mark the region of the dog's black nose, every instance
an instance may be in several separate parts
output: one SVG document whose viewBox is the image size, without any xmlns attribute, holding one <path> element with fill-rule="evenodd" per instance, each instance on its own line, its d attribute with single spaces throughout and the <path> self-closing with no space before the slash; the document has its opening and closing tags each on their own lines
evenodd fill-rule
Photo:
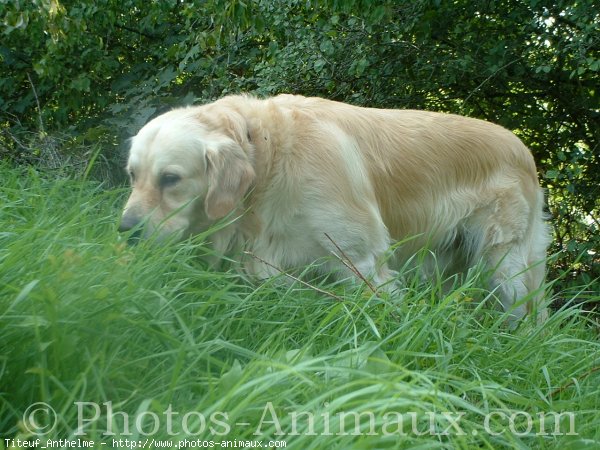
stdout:
<svg viewBox="0 0 600 450">
<path fill-rule="evenodd" d="M 138 243 L 142 237 L 142 229 L 141 222 L 140 218 L 133 214 L 129 214 L 125 213 L 122 218 L 118 228 L 118 231 L 122 233 L 125 232 L 131 232 L 131 234 L 127 237 L 127 241 L 130 245 L 134 245 Z"/>
<path fill-rule="evenodd" d="M 124 214 L 121 220 L 118 230 L 120 232 L 126 232 L 132 229 L 141 223 L 139 218 L 132 214 L 126 214 L 128 213 Z"/>
</svg>

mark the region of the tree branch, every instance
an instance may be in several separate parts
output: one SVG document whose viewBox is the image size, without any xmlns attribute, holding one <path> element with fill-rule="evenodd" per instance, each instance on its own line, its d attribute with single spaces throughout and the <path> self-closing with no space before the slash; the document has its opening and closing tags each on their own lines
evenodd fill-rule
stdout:
<svg viewBox="0 0 600 450">
<path fill-rule="evenodd" d="M 377 290 L 355 266 L 351 260 L 332 238 L 326 233 L 324 233 L 326 237 L 335 247 L 340 253 L 342 257 L 333 254 L 360 279 L 365 283 L 374 294 L 377 294 Z"/>
<path fill-rule="evenodd" d="M 27 77 L 31 85 L 32 89 L 36 102 L 38 111 L 38 115 L 40 130 L 43 134 L 45 134 L 44 123 L 43 124 L 42 112 L 40 103 L 36 89 L 34 84 L 28 71 L 27 73 Z"/>
<path fill-rule="evenodd" d="M 579 376 L 575 378 L 572 378 L 568 383 L 564 384 L 556 389 L 550 393 L 550 397 L 554 397 L 557 394 L 565 390 L 569 387 L 575 384 L 576 381 L 581 381 L 589 376 L 593 373 L 599 371 L 600 371 L 600 366 L 595 366 L 590 369 Z"/>
<path fill-rule="evenodd" d="M 305 286 L 322 294 L 324 294 L 335 299 L 336 300 L 342 302 L 343 300 L 342 298 L 328 291 L 326 291 L 308 283 L 286 272 L 280 268 L 268 262 L 256 255 L 249 251 L 245 251 L 244 254 L 248 255 L 256 259 L 262 263 L 274 269 L 280 273 L 293 280 Z"/>
</svg>

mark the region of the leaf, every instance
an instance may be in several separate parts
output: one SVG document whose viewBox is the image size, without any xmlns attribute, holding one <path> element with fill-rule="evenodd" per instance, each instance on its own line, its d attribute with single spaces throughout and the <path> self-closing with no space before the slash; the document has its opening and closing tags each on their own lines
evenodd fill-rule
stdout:
<svg viewBox="0 0 600 450">
<path fill-rule="evenodd" d="M 85 75 L 81 75 L 70 82 L 69 86 L 72 88 L 78 91 L 85 92 L 89 92 L 90 90 L 90 86 L 91 82 L 89 78 Z"/>
<path fill-rule="evenodd" d="M 326 64 L 326 61 L 323 59 L 317 59 L 314 63 L 314 67 L 315 71 L 320 72 L 322 71 Z"/>
<path fill-rule="evenodd" d="M 365 58 L 361 58 L 357 63 L 355 69 L 355 75 L 358 77 L 362 76 L 369 65 L 369 61 Z"/>
<path fill-rule="evenodd" d="M 219 386 L 225 390 L 228 391 L 232 390 L 234 386 L 238 384 L 242 378 L 243 373 L 242 368 L 240 362 L 236 359 L 232 365 L 229 371 L 222 375 L 219 381 Z"/>
<path fill-rule="evenodd" d="M 8 309 L 9 310 L 14 307 L 20 303 L 29 296 L 30 293 L 35 287 L 39 282 L 40 280 L 36 279 L 28 283 L 19 293 Z"/>
<path fill-rule="evenodd" d="M 172 81 L 176 79 L 177 75 L 177 71 L 176 71 L 171 67 L 167 67 L 167 68 L 161 71 L 158 76 L 158 79 L 160 86 L 165 86 L 171 83 Z"/>
<path fill-rule="evenodd" d="M 344 368 L 360 370 L 373 374 L 380 374 L 390 371 L 390 360 L 380 347 L 377 342 L 369 341 L 356 348 L 342 352 L 335 356 L 330 362 L 331 370 L 326 371 L 326 375 L 330 377 L 346 377 L 349 375 L 344 371 L 338 370 Z"/>
<path fill-rule="evenodd" d="M 321 51 L 323 54 L 328 55 L 332 55 L 335 51 L 333 44 L 330 40 L 326 40 L 322 41 L 319 47 Z"/>
<path fill-rule="evenodd" d="M 5 28 L 3 32 L 6 35 L 15 30 L 21 29 L 25 29 L 29 21 L 28 10 L 23 12 L 11 12 L 5 15 L 4 22 Z"/>
</svg>

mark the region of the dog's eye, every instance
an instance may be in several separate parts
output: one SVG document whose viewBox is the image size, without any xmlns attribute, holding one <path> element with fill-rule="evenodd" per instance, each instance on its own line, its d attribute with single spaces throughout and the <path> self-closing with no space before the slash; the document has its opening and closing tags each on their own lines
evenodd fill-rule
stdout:
<svg viewBox="0 0 600 450">
<path fill-rule="evenodd" d="M 178 183 L 181 179 L 179 175 L 167 173 L 168 174 L 162 174 L 160 180 L 160 184 L 161 188 L 169 187 L 174 185 Z"/>
<path fill-rule="evenodd" d="M 130 180 L 132 184 L 135 182 L 135 175 L 133 171 L 129 171 Z"/>
</svg>

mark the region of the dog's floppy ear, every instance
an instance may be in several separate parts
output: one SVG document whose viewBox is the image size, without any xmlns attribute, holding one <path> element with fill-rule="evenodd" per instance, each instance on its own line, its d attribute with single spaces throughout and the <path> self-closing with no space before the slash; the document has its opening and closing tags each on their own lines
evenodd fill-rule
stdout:
<svg viewBox="0 0 600 450">
<path fill-rule="evenodd" d="M 215 149 L 207 149 L 206 154 L 208 181 L 208 191 L 205 200 L 205 210 L 208 217 L 213 220 L 219 219 L 230 213 L 247 192 L 255 177 L 255 172 L 249 158 L 238 144 L 232 142 Z"/>
</svg>

